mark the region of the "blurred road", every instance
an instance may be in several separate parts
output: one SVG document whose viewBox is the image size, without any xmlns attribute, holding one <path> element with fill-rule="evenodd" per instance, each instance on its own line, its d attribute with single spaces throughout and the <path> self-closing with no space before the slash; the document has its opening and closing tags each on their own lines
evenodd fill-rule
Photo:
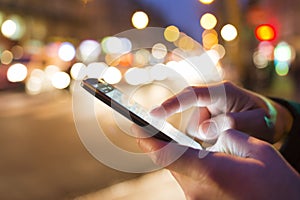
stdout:
<svg viewBox="0 0 300 200">
<path fill-rule="evenodd" d="M 1 91 L 0 96 L 0 199 L 19 200 L 52 199 L 72 199 L 79 196 L 96 191 L 117 183 L 140 176 L 140 174 L 133 174 L 121 172 L 111 169 L 103 165 L 91 156 L 82 144 L 77 134 L 73 120 L 72 111 L 72 100 L 70 94 L 65 91 L 57 91 L 50 93 L 33 96 L 29 96 L 24 93 L 18 92 L 5 92 Z"/>
</svg>

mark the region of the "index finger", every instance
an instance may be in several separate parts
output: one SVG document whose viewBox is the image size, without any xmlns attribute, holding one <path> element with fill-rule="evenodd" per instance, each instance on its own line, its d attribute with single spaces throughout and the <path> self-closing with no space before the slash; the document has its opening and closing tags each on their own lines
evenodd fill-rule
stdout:
<svg viewBox="0 0 300 200">
<path fill-rule="evenodd" d="M 154 116 L 162 118 L 165 118 L 175 113 L 181 112 L 190 108 L 194 106 L 203 107 L 205 107 L 214 104 L 220 97 L 221 96 L 225 95 L 225 90 L 223 84 L 216 84 L 218 85 L 210 86 L 193 86 L 185 88 L 185 89 L 176 95 L 163 102 L 162 105 L 152 110 L 151 113 Z M 224 92 L 222 94 L 222 87 Z"/>
</svg>

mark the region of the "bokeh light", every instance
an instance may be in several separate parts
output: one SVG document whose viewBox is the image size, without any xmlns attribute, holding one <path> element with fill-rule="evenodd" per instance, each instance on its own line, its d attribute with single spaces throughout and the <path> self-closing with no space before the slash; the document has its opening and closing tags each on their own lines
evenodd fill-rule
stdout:
<svg viewBox="0 0 300 200">
<path fill-rule="evenodd" d="M 25 32 L 25 26 L 23 21 L 22 18 L 16 15 L 10 16 L 7 20 L 2 23 L 1 30 L 2 34 L 6 37 L 13 40 L 17 40 L 22 38 Z"/>
<path fill-rule="evenodd" d="M 69 42 L 63 42 L 60 46 L 58 51 L 58 55 L 61 60 L 62 58 L 62 60 L 67 62 L 73 60 L 74 56 L 75 58 L 76 51 L 74 45 Z"/>
<path fill-rule="evenodd" d="M 55 73 L 56 73 L 60 71 L 60 68 L 58 66 L 54 65 L 48 65 L 44 70 L 48 79 L 51 80 Z"/>
<path fill-rule="evenodd" d="M 107 53 L 113 54 L 117 54 L 122 52 L 123 47 L 122 42 L 118 37 L 108 37 L 105 43 L 103 44 L 105 44 L 104 48 L 105 48 Z"/>
<path fill-rule="evenodd" d="M 11 52 L 7 50 L 6 50 L 2 52 L 1 57 L 1 63 L 7 65 L 11 63 L 13 59 L 13 55 L 12 52 Z"/>
<path fill-rule="evenodd" d="M 290 45 L 285 42 L 281 42 L 275 47 L 274 52 L 274 58 L 276 61 L 287 62 L 291 61 L 292 55 L 292 51 Z"/>
<path fill-rule="evenodd" d="M 268 59 L 268 58 L 265 54 L 260 51 L 256 51 L 255 53 L 254 51 L 253 58 L 253 62 L 257 68 L 261 69 L 267 67 L 269 62 Z"/>
<path fill-rule="evenodd" d="M 216 31 L 212 29 L 213 30 L 205 30 L 202 35 L 202 39 L 203 47 L 206 49 L 210 49 L 214 46 L 218 44 L 218 35 Z"/>
<path fill-rule="evenodd" d="M 132 25 L 136 28 L 138 29 L 142 29 L 146 28 L 149 22 L 149 20 L 148 16 L 145 12 L 141 11 L 138 11 L 134 13 L 131 20 L 132 21 Z"/>
<path fill-rule="evenodd" d="M 20 82 L 24 80 L 27 76 L 27 67 L 24 65 L 20 63 L 16 63 L 16 64 L 10 66 L 7 72 L 7 79 L 11 82 Z"/>
<path fill-rule="evenodd" d="M 44 71 L 39 69 L 34 69 L 31 73 L 29 78 L 26 82 L 26 91 L 28 94 L 35 95 L 41 93 L 43 89 L 43 83 L 45 83 L 45 81 L 46 75 Z"/>
<path fill-rule="evenodd" d="M 70 72 L 71 77 L 75 80 L 80 80 L 84 78 L 85 74 L 86 65 L 82 63 L 76 63 L 72 65 Z"/>
<path fill-rule="evenodd" d="M 166 66 L 164 64 L 160 63 L 161 64 L 157 64 L 151 67 L 150 68 L 150 72 L 149 70 L 151 78 L 151 79 L 161 81 L 167 78 L 168 74 L 168 72 Z"/>
<path fill-rule="evenodd" d="M 145 68 L 140 68 L 134 67 L 127 70 L 124 76 L 126 82 L 131 85 L 137 85 L 149 83 L 152 81 L 149 71 Z"/>
<path fill-rule="evenodd" d="M 12 47 L 11 51 L 12 53 L 14 58 L 16 59 L 20 59 L 22 58 L 24 54 L 24 50 L 22 46 L 18 45 L 16 45 Z"/>
<path fill-rule="evenodd" d="M 108 67 L 105 71 L 103 75 L 103 79 L 108 83 L 111 84 L 115 84 L 120 82 L 122 78 L 122 75 L 119 69 L 115 67 L 111 66 L 112 67 Z"/>
<path fill-rule="evenodd" d="M 184 35 L 181 37 L 180 38 L 178 42 L 178 46 L 180 49 L 188 51 L 193 49 L 195 46 L 194 41 L 191 37 Z"/>
<path fill-rule="evenodd" d="M 179 29 L 176 26 L 172 25 L 170 26 L 169 26 L 165 29 L 164 34 L 165 39 L 170 42 L 174 42 L 175 41 L 179 38 L 180 34 L 180 33 Z"/>
<path fill-rule="evenodd" d="M 101 53 L 101 46 L 97 41 L 91 40 L 85 40 L 81 42 L 78 48 L 78 52 L 77 57 L 83 62 L 93 62 L 97 60 Z"/>
<path fill-rule="evenodd" d="M 161 43 L 159 43 L 155 44 L 152 48 L 152 51 L 151 51 L 154 58 L 159 59 L 163 59 L 167 54 L 167 47 L 165 45 Z"/>
<path fill-rule="evenodd" d="M 133 65 L 136 66 L 144 66 L 148 64 L 150 57 L 150 52 L 148 50 L 144 49 L 142 49 L 138 50 L 136 53 L 135 51 L 134 57 L 134 61 Z"/>
<path fill-rule="evenodd" d="M 223 45 L 219 44 L 214 45 L 211 49 L 217 51 L 219 55 L 219 57 L 220 59 L 224 57 L 226 53 L 226 51 Z"/>
<path fill-rule="evenodd" d="M 268 24 L 262 24 L 264 25 L 259 25 L 255 30 L 255 34 L 258 40 L 263 41 L 270 41 L 275 39 L 276 35 L 276 33 L 274 27 Z"/>
<path fill-rule="evenodd" d="M 275 66 L 275 70 L 278 75 L 281 76 L 286 76 L 288 74 L 289 70 L 289 64 L 286 62 L 278 62 Z"/>
<path fill-rule="evenodd" d="M 71 80 L 69 75 L 65 72 L 56 72 L 51 79 L 52 86 L 57 89 L 63 89 L 68 87 L 70 83 Z"/>
<path fill-rule="evenodd" d="M 216 26 L 217 22 L 217 21 L 216 17 L 212 14 L 211 13 L 207 13 L 203 15 L 200 20 L 200 24 L 203 28 L 208 30 L 212 29 Z"/>
<path fill-rule="evenodd" d="M 214 2 L 214 0 L 200 0 L 198 1 L 204 4 L 210 4 Z"/>
<path fill-rule="evenodd" d="M 263 41 L 261 42 L 260 42 L 258 46 L 258 52 L 259 50 L 260 54 L 263 54 L 268 60 L 272 60 L 273 58 L 274 47 L 271 42 L 267 41 Z"/>
<path fill-rule="evenodd" d="M 231 41 L 235 39 L 237 37 L 238 33 L 236 28 L 232 24 L 228 24 L 224 26 L 223 27 L 221 30 L 221 34 L 222 38 L 226 41 Z"/>
</svg>

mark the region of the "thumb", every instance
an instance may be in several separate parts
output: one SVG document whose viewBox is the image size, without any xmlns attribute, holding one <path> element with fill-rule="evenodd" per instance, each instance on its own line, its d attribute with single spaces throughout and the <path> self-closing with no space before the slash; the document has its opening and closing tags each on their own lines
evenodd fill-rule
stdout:
<svg viewBox="0 0 300 200">
<path fill-rule="evenodd" d="M 221 132 L 216 142 L 213 146 L 208 147 L 207 150 L 215 152 L 221 152 L 232 155 L 240 157 L 245 158 L 251 157 L 251 152 L 252 152 L 255 145 L 252 140 L 256 140 L 257 139 L 252 138 L 248 135 L 244 133 L 234 129 L 228 129 L 228 130 Z"/>
</svg>

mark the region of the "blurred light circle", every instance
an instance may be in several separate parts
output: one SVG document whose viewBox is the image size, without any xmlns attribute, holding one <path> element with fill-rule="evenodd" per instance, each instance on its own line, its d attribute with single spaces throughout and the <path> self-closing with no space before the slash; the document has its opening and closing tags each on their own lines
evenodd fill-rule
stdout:
<svg viewBox="0 0 300 200">
<path fill-rule="evenodd" d="M 230 24 L 228 24 L 224 26 L 223 27 L 221 30 L 221 34 L 222 38 L 226 41 L 231 41 L 235 39 L 237 37 L 238 33 L 236 28 L 234 28 L 236 27 Z"/>
<path fill-rule="evenodd" d="M 153 80 L 156 80 L 161 81 L 167 78 L 167 69 L 165 65 L 163 64 L 158 64 L 154 65 L 154 66 L 150 68 L 150 75 Z"/>
<path fill-rule="evenodd" d="M 107 52 L 108 53 L 113 54 L 117 54 L 122 52 L 123 47 L 122 42 L 119 38 L 115 37 L 111 37 L 107 38 L 105 45 Z"/>
<path fill-rule="evenodd" d="M 17 27 L 16 23 L 12 20 L 8 20 L 4 21 L 1 27 L 1 31 L 4 36 L 9 38 L 13 36 L 15 33 L 17 29 Z"/>
<path fill-rule="evenodd" d="M 138 85 L 148 83 L 152 81 L 151 77 L 150 76 L 150 72 L 149 74 L 148 70 L 142 68 L 138 68 L 134 67 L 127 70 L 124 77 L 126 82 L 131 85 Z"/>
<path fill-rule="evenodd" d="M 62 58 L 62 60 L 67 62 L 73 60 L 74 56 L 75 58 L 76 51 L 74 45 L 69 42 L 63 42 L 60 46 L 58 51 L 58 55 L 61 60 Z"/>
<path fill-rule="evenodd" d="M 134 55 L 134 65 L 137 66 L 144 66 L 148 64 L 150 57 L 150 52 L 148 50 L 144 49 L 141 49 L 137 51 Z"/>
<path fill-rule="evenodd" d="M 155 44 L 152 48 L 152 53 L 153 57 L 155 57 L 157 59 L 163 59 L 167 54 L 167 48 L 164 44 L 160 43 Z"/>
<path fill-rule="evenodd" d="M 213 0 L 200 0 L 198 1 L 204 4 L 210 4 L 215 1 Z"/>
<path fill-rule="evenodd" d="M 121 58 L 119 54 L 106 54 L 105 57 L 105 61 L 107 65 L 112 66 L 118 66 L 120 64 Z"/>
<path fill-rule="evenodd" d="M 174 42 L 175 41 L 179 38 L 180 34 L 180 33 L 179 29 L 176 26 L 172 25 L 170 26 L 169 26 L 165 29 L 164 34 L 165 39 L 170 42 Z"/>
<path fill-rule="evenodd" d="M 106 69 L 104 73 L 103 78 L 107 83 L 111 84 L 115 84 L 120 82 L 122 78 L 122 75 L 119 69 L 115 67 L 111 66 Z"/>
<path fill-rule="evenodd" d="M 18 63 L 17 64 L 11 65 L 8 70 L 7 73 L 7 79 L 11 82 L 20 82 L 24 80 L 26 78 L 27 74 L 27 67 L 25 65 Z"/>
<path fill-rule="evenodd" d="M 54 74 L 60 71 L 60 68 L 58 66 L 54 65 L 49 65 L 45 68 L 44 72 L 45 70 L 46 76 L 49 77 L 47 78 L 51 80 Z"/>
<path fill-rule="evenodd" d="M 136 28 L 138 29 L 142 29 L 146 28 L 149 22 L 149 20 L 148 16 L 145 12 L 141 11 L 138 11 L 134 13 L 131 20 L 132 21 L 132 25 Z"/>
<path fill-rule="evenodd" d="M 55 88 L 59 89 L 63 89 L 68 87 L 69 85 L 71 80 L 69 75 L 65 72 L 56 72 L 51 79 L 52 86 Z"/>
<path fill-rule="evenodd" d="M 30 74 L 30 76 L 28 80 L 26 82 L 26 92 L 33 95 L 41 93 L 43 89 L 43 83 L 45 80 L 45 76 L 46 76 L 44 71 L 39 69 L 34 69 Z"/>
<path fill-rule="evenodd" d="M 131 41 L 127 38 L 120 38 L 122 44 L 122 48 L 121 52 L 122 54 L 129 53 L 132 49 L 132 45 Z"/>
<path fill-rule="evenodd" d="M 183 36 L 179 39 L 178 46 L 180 49 L 185 50 L 192 50 L 194 47 L 194 43 L 193 39 L 185 35 Z"/>
<path fill-rule="evenodd" d="M 207 53 L 210 59 L 211 59 L 214 64 L 217 64 L 218 63 L 220 58 L 218 52 L 215 50 L 209 50 L 205 53 Z"/>
<path fill-rule="evenodd" d="M 203 47 L 207 49 L 211 49 L 214 46 L 218 44 L 218 38 L 217 34 L 212 33 L 214 32 L 210 32 L 206 34 L 202 34 L 204 35 L 202 39 L 203 45 Z"/>
<path fill-rule="evenodd" d="M 220 60 L 221 59 L 225 56 L 226 52 L 226 51 L 223 45 L 219 44 L 214 45 L 211 49 L 217 51 L 219 55 Z"/>
<path fill-rule="evenodd" d="M 291 61 L 292 55 L 292 51 L 290 45 L 285 42 L 281 42 L 275 47 L 274 52 L 274 59 L 278 61 L 284 62 Z"/>
<path fill-rule="evenodd" d="M 256 28 L 255 33 L 256 37 L 261 41 L 269 41 L 274 40 L 276 36 L 274 27 L 268 24 L 262 24 L 264 25 L 260 25 Z"/>
<path fill-rule="evenodd" d="M 1 63 L 6 65 L 10 64 L 13 60 L 13 56 L 12 52 L 11 52 L 7 50 L 6 50 L 2 52 L 1 57 Z"/>
<path fill-rule="evenodd" d="M 207 13 L 203 15 L 200 20 L 200 24 L 204 29 L 208 29 L 208 30 L 212 29 L 216 26 L 217 22 L 217 21 L 216 17 L 212 14 L 211 13 Z"/>
<path fill-rule="evenodd" d="M 92 62 L 94 63 L 90 63 L 87 67 L 86 70 L 86 74 L 88 78 L 95 78 L 99 79 L 102 78 L 105 71 L 108 67 L 108 65 L 103 62 Z"/>
<path fill-rule="evenodd" d="M 267 41 L 263 41 L 259 43 L 258 47 L 258 51 L 266 57 L 269 59 L 267 60 L 272 60 L 273 58 L 274 46 L 272 45 L 273 44 Z"/>
<path fill-rule="evenodd" d="M 85 40 L 81 42 L 78 48 L 78 56 L 81 61 L 86 62 L 91 62 L 96 61 L 99 56 L 100 56 L 101 52 L 101 46 L 97 41 L 91 40 Z"/>
<path fill-rule="evenodd" d="M 23 36 L 25 32 L 25 26 L 23 20 L 19 16 L 15 15 L 14 15 L 10 17 L 5 21 L 4 21 L 1 27 L 1 31 L 4 36 L 10 39 L 15 40 L 21 39 Z"/>
<path fill-rule="evenodd" d="M 76 63 L 72 65 L 70 72 L 71 77 L 75 80 L 82 80 L 85 76 L 86 70 L 86 66 L 82 63 Z"/>
<path fill-rule="evenodd" d="M 281 76 L 286 76 L 288 74 L 289 70 L 289 64 L 286 62 L 278 62 L 275 66 L 275 70 L 278 75 Z"/>
<path fill-rule="evenodd" d="M 264 54 L 259 51 L 255 51 L 257 52 L 254 52 L 253 57 L 253 61 L 256 67 L 260 69 L 264 68 L 268 66 L 268 59 Z"/>
<path fill-rule="evenodd" d="M 23 47 L 19 45 L 14 45 L 16 46 L 13 46 L 11 50 L 13 55 L 15 59 L 21 59 L 23 57 L 24 51 Z"/>
</svg>

